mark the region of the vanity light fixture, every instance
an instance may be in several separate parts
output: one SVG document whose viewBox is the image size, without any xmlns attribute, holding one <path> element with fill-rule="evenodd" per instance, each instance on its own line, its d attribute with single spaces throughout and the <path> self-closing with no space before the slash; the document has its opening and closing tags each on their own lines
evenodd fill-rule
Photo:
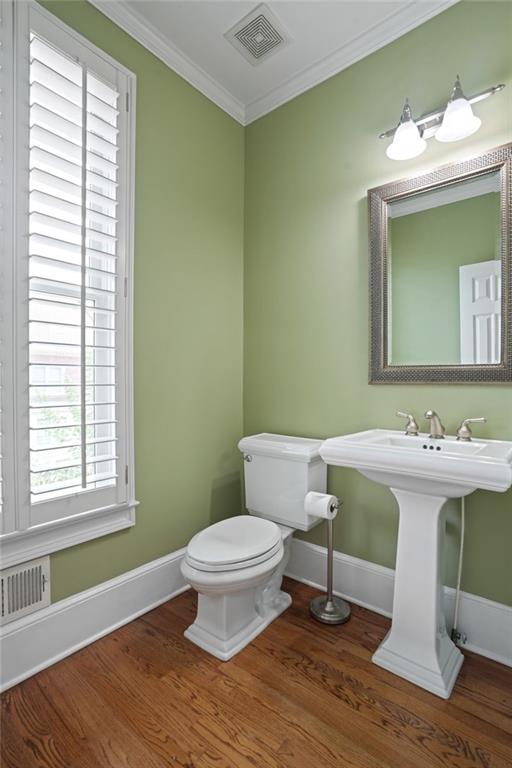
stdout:
<svg viewBox="0 0 512 768">
<path fill-rule="evenodd" d="M 464 95 L 458 74 L 455 83 L 443 117 L 442 123 L 435 134 L 435 138 L 441 142 L 449 142 L 461 140 L 475 133 L 481 127 L 481 120 L 474 115 L 470 103 Z"/>
<path fill-rule="evenodd" d="M 421 136 L 417 126 L 413 120 L 408 98 L 406 98 L 399 124 L 394 134 L 393 142 L 386 148 L 386 153 L 389 158 L 395 160 L 401 160 L 413 158 L 424 152 L 426 148 L 426 141 Z"/>
<path fill-rule="evenodd" d="M 426 149 L 426 139 L 434 136 L 441 142 L 449 142 L 461 140 L 475 133 L 481 125 L 481 120 L 473 114 L 471 105 L 487 98 L 503 90 L 506 84 L 499 84 L 469 97 L 464 96 L 458 74 L 448 104 L 444 107 L 425 114 L 414 120 L 407 98 L 398 126 L 381 133 L 379 138 L 384 139 L 393 138 L 392 143 L 386 148 L 386 153 L 389 158 L 395 160 L 407 160 L 419 155 Z"/>
</svg>

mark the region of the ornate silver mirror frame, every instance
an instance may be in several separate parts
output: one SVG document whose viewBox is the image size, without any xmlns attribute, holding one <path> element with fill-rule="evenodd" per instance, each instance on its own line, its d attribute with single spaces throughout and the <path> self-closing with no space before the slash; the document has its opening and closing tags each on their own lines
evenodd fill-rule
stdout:
<svg viewBox="0 0 512 768">
<path fill-rule="evenodd" d="M 512 381 L 512 188 L 512 143 L 494 148 L 486 153 L 462 162 L 453 163 L 438 168 L 424 175 L 397 181 L 368 190 L 370 260 L 369 269 L 370 317 L 369 384 L 422 383 L 503 383 Z M 499 171 L 501 187 L 502 325 L 501 348 L 501 360 L 499 364 L 469 365 L 390 365 L 388 353 L 388 205 L 402 198 L 493 172 Z"/>
</svg>

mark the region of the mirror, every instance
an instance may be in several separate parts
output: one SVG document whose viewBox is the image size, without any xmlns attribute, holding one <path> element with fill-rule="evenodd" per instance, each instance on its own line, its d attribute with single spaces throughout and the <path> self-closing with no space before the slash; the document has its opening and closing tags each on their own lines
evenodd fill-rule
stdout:
<svg viewBox="0 0 512 768">
<path fill-rule="evenodd" d="M 510 240 L 511 218 L 510 197 L 512 145 L 506 145 L 477 158 L 443 167 L 425 175 L 403 180 L 369 191 L 370 233 L 370 286 L 371 322 L 370 383 L 423 382 L 441 381 L 446 383 L 512 381 L 511 323 L 512 263 Z"/>
</svg>

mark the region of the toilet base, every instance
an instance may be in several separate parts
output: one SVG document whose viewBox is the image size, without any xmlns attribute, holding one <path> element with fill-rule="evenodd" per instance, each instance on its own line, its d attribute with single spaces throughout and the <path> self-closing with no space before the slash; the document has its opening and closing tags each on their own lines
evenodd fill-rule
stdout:
<svg viewBox="0 0 512 768">
<path fill-rule="evenodd" d="M 291 605 L 292 597 L 280 589 L 273 597 L 271 604 L 267 603 L 260 607 L 260 612 L 254 610 L 252 619 L 235 633 L 223 639 L 218 636 L 201 624 L 201 617 L 212 608 L 216 611 L 223 608 L 229 611 L 230 605 L 209 605 L 205 603 L 212 598 L 199 594 L 199 600 L 198 615 L 195 622 L 184 632 L 185 637 L 198 646 L 222 661 L 228 661 L 254 639 L 273 621 Z M 225 596 L 219 600 L 228 601 L 232 596 Z M 247 601 L 247 594 L 243 598 Z"/>
</svg>

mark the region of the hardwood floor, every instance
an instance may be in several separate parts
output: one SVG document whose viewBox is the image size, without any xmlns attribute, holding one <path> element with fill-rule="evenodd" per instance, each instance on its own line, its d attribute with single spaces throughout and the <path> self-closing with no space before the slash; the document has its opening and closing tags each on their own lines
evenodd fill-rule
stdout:
<svg viewBox="0 0 512 768">
<path fill-rule="evenodd" d="M 228 663 L 219 662 L 184 639 L 183 632 L 194 618 L 195 595 L 189 591 L 3 694 L 2 699 L 2 768 L 15 768 L 253 768 L 424 768 L 447 766 L 454 768 L 512 768 L 512 670 L 468 652 L 451 700 L 444 701 L 371 664 L 371 655 L 389 627 L 389 620 L 354 605 L 350 623 L 334 628 L 312 622 L 308 616 L 308 600 L 316 591 L 288 579 L 285 588 L 292 593 L 294 604 L 245 650 Z"/>
</svg>

